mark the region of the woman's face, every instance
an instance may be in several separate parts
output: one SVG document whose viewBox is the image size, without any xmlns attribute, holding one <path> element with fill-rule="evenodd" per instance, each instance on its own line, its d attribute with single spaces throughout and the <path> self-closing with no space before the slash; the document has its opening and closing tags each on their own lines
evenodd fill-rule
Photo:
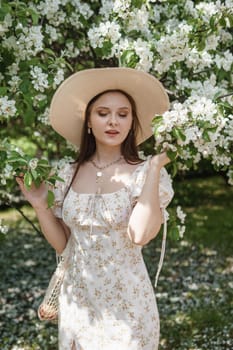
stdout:
<svg viewBox="0 0 233 350">
<path fill-rule="evenodd" d="M 126 138 L 131 128 L 133 118 L 132 113 L 132 109 L 131 105 L 129 101 L 125 95 L 119 92 L 106 92 L 97 99 L 92 106 L 89 121 L 87 126 L 91 128 L 97 144 L 102 144 L 112 146 L 117 146 L 121 145 Z"/>
</svg>

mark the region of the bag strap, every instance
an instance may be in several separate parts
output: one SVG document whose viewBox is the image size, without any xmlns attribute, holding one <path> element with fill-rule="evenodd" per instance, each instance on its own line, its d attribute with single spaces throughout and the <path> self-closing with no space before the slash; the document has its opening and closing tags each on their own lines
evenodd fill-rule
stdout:
<svg viewBox="0 0 233 350">
<path fill-rule="evenodd" d="M 155 283 L 154 285 L 156 289 L 158 281 L 158 280 L 163 264 L 165 254 L 166 246 L 167 228 L 167 220 L 165 208 L 162 208 L 163 221 L 163 231 L 162 244 L 161 249 L 160 258 L 159 262 L 155 279 Z"/>
</svg>

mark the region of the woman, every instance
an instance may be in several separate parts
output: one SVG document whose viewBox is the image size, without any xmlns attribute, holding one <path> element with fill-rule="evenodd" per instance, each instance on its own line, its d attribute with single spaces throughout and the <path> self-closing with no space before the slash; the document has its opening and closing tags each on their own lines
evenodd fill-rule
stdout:
<svg viewBox="0 0 233 350">
<path fill-rule="evenodd" d="M 158 234 L 162 222 L 167 219 L 165 209 L 173 195 L 170 179 L 163 167 L 170 161 L 164 153 L 149 158 L 145 161 L 140 160 L 136 146 L 153 134 L 149 124 L 156 113 L 160 114 L 167 110 L 169 104 L 166 92 L 158 81 L 149 74 L 128 68 L 108 68 L 84 70 L 73 75 L 62 84 L 53 97 L 50 112 L 50 118 L 53 128 L 68 140 L 80 148 L 79 157 L 76 163 L 66 165 L 61 171 L 60 176 L 66 181 L 57 183 L 55 190 L 55 205 L 53 210 L 47 208 L 46 198 L 47 192 L 45 185 L 27 192 L 21 179 L 17 180 L 24 194 L 35 210 L 45 237 L 58 254 L 68 255 L 68 265 L 61 288 L 59 299 L 59 349 L 94 350 L 158 350 L 159 334 L 159 318 L 153 289 L 141 253 L 142 246 L 146 244 Z"/>
</svg>

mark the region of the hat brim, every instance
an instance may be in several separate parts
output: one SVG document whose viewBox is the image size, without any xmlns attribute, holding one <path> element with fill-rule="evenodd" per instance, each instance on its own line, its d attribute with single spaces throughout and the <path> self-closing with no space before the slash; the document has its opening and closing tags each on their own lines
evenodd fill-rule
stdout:
<svg viewBox="0 0 233 350">
<path fill-rule="evenodd" d="M 152 135 L 151 121 L 156 114 L 161 114 L 168 110 L 169 106 L 169 101 L 167 93 L 161 83 L 154 77 L 148 73 L 130 68 L 122 68 L 116 67 L 114 68 L 96 68 L 80 71 L 72 75 L 63 82 L 57 90 L 52 98 L 49 115 L 50 122 L 55 131 L 57 132 L 74 145 L 80 147 L 82 128 L 84 123 L 86 107 L 89 101 L 98 94 L 107 90 L 117 89 L 122 90 L 129 94 L 134 100 L 136 104 L 137 112 L 141 128 L 141 132 L 136 137 L 137 146 Z"/>
</svg>

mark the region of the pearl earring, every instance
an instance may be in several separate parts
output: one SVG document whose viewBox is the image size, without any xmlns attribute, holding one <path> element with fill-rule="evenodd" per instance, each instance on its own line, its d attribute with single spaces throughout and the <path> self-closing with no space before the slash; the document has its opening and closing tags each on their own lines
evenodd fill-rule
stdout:
<svg viewBox="0 0 233 350">
<path fill-rule="evenodd" d="M 91 133 L 91 129 L 92 128 L 88 127 L 88 132 L 89 136 Z"/>
</svg>

